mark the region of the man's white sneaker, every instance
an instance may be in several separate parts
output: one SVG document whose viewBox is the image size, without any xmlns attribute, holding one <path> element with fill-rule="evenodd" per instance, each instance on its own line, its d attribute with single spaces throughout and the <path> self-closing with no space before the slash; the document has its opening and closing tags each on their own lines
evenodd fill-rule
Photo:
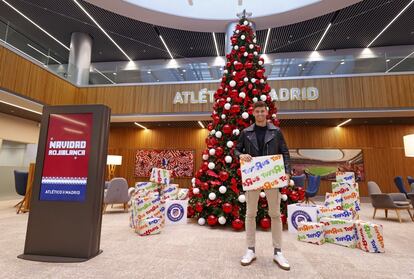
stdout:
<svg viewBox="0 0 414 279">
<path fill-rule="evenodd" d="M 241 261 L 241 265 L 244 266 L 250 265 L 256 258 L 254 251 L 248 248 L 245 254 L 242 258 Z"/>
<path fill-rule="evenodd" d="M 273 260 L 273 261 L 279 265 L 279 267 L 285 270 L 290 270 L 290 266 L 287 259 L 283 256 L 282 252 L 278 252 L 274 255 Z"/>
</svg>

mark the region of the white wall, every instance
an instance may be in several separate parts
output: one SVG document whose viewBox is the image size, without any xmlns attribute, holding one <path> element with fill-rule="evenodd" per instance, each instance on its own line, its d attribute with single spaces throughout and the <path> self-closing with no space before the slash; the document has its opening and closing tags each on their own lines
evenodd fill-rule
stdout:
<svg viewBox="0 0 414 279">
<path fill-rule="evenodd" d="M 37 122 L 24 119 L 0 113 L 0 195 L 0 199 L 21 198 L 15 191 L 13 170 L 28 170 L 29 164 L 36 161 L 37 145 L 40 129 L 40 128 Z"/>
</svg>

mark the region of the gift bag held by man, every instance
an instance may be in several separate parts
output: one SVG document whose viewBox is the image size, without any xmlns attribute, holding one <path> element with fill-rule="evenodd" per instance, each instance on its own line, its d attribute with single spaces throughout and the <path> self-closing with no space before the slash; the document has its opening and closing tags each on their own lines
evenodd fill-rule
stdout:
<svg viewBox="0 0 414 279">
<path fill-rule="evenodd" d="M 255 118 L 255 123 L 241 131 L 235 153 L 242 161 L 249 162 L 254 157 L 260 156 L 282 154 L 284 162 L 287 179 L 289 182 L 290 176 L 290 169 L 289 162 L 290 160 L 289 151 L 281 131 L 271 123 L 267 123 L 267 118 L 268 112 L 265 102 L 259 101 L 253 104 L 253 115 Z M 287 260 L 282 253 L 281 248 L 282 224 L 281 220 L 280 205 L 281 196 L 278 188 L 274 188 L 265 190 L 269 208 L 269 215 L 271 219 L 271 226 L 274 254 L 273 260 L 283 269 L 289 270 L 290 266 Z M 246 192 L 246 199 L 247 205 L 245 225 L 246 229 L 247 249 L 245 254 L 241 260 L 241 265 L 249 265 L 256 259 L 255 250 L 256 217 L 260 190 L 251 190 Z"/>
</svg>

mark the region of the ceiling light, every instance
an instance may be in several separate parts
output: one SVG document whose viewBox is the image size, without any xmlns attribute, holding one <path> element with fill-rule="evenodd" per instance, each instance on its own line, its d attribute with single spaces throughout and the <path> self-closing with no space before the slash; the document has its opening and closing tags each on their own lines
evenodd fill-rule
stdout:
<svg viewBox="0 0 414 279">
<path fill-rule="evenodd" d="M 392 60 L 390 59 L 386 59 L 386 62 L 390 62 Z"/>
<path fill-rule="evenodd" d="M 182 72 L 186 72 L 185 68 L 184 70 L 183 68 Z"/>
<path fill-rule="evenodd" d="M 88 12 L 77 0 L 73 0 L 78 7 L 92 20 L 95 24 L 110 40 L 124 55 L 129 61 L 133 61 L 126 53 L 112 38 L 101 26 Z"/>
<path fill-rule="evenodd" d="M 100 71 L 96 68 L 93 69 L 102 76 L 113 84 L 117 84 L 116 83 Z"/>
<path fill-rule="evenodd" d="M 151 74 L 151 70 L 148 70 L 147 73 L 150 74 Z"/>
<path fill-rule="evenodd" d="M 268 28 L 266 38 L 264 47 L 263 52 L 263 54 L 265 54 L 267 49 L 268 42 L 270 34 L 271 28 Z"/>
<path fill-rule="evenodd" d="M 340 127 L 350 122 L 352 119 L 349 119 L 337 125 L 337 127 Z"/>
<path fill-rule="evenodd" d="M 112 74 L 116 76 L 118 74 L 115 72 Z"/>
<path fill-rule="evenodd" d="M 220 56 L 220 54 L 217 43 L 214 31 L 212 34 L 215 46 L 217 56 Z"/>
<path fill-rule="evenodd" d="M 299 64 L 298 67 L 302 67 L 302 64 Z"/>
<path fill-rule="evenodd" d="M 397 63 L 392 67 L 385 72 L 387 73 L 397 66 L 405 60 L 414 54 L 414 51 L 408 55 Z"/>
<path fill-rule="evenodd" d="M 46 54 L 39 50 L 33 46 L 29 44 L 26 45 L 28 46 L 44 56 L 53 60 L 59 64 L 61 65 L 62 63 L 57 60 L 49 55 Z"/>
<path fill-rule="evenodd" d="M 200 120 L 199 122 L 198 120 L 198 123 L 201 127 L 202 128 L 204 129 L 205 127 Z"/>
<path fill-rule="evenodd" d="M 36 23 L 24 14 L 21 12 L 16 8 L 6 1 L 4 0 L 2 0 L 3 2 L 15 11 L 22 16 L 27 20 L 34 25 L 39 29 L 50 37 L 57 42 L 62 46 L 69 51 L 71 49 L 68 47 L 63 43 L 56 38 L 44 29 L 41 27 Z"/>
<path fill-rule="evenodd" d="M 332 25 L 332 23 L 329 23 L 329 24 L 325 30 L 317 45 L 314 50 L 317 51 L 321 43 L 326 35 L 328 31 Z"/>
<path fill-rule="evenodd" d="M 340 63 L 341 65 L 345 64 L 345 61 L 341 61 Z"/>
<path fill-rule="evenodd" d="M 146 130 L 147 128 L 144 126 L 136 122 L 134 122 L 135 125 L 140 127 Z"/>
<path fill-rule="evenodd" d="M 158 30 L 159 29 L 155 27 L 156 32 L 158 33 L 159 37 L 161 40 L 168 53 L 171 58 L 171 59 L 175 59 L 174 58 L 169 49 L 162 36 Z"/>
<path fill-rule="evenodd" d="M 412 0 L 396 15 L 398 16 L 394 17 L 382 31 L 368 44 L 367 47 L 368 48 L 375 42 L 378 37 L 380 37 L 383 32 L 388 29 L 391 24 L 408 8 L 414 1 L 414 0 Z"/>
</svg>

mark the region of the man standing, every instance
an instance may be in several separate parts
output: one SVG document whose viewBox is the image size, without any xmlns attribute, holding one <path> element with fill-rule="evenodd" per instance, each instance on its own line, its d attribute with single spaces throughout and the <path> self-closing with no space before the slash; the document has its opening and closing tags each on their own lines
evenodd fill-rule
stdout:
<svg viewBox="0 0 414 279">
<path fill-rule="evenodd" d="M 289 151 L 281 131 L 277 127 L 267 121 L 268 110 L 265 102 L 259 101 L 253 104 L 253 115 L 255 118 L 255 123 L 243 130 L 240 135 L 235 153 L 242 161 L 251 161 L 252 157 L 269 155 L 282 154 L 284 159 L 285 169 L 288 181 L 290 180 L 290 167 L 289 162 L 290 160 Z M 279 189 L 274 188 L 265 191 L 269 208 L 269 215 L 271 219 L 271 228 L 274 253 L 273 259 L 283 270 L 290 270 L 290 266 L 287 260 L 283 255 L 281 249 L 282 226 L 280 210 L 280 194 Z M 260 190 L 246 191 L 246 198 L 247 206 L 245 223 L 247 243 L 247 250 L 240 263 L 244 266 L 251 264 L 256 259 L 255 250 L 256 218 Z"/>
</svg>

